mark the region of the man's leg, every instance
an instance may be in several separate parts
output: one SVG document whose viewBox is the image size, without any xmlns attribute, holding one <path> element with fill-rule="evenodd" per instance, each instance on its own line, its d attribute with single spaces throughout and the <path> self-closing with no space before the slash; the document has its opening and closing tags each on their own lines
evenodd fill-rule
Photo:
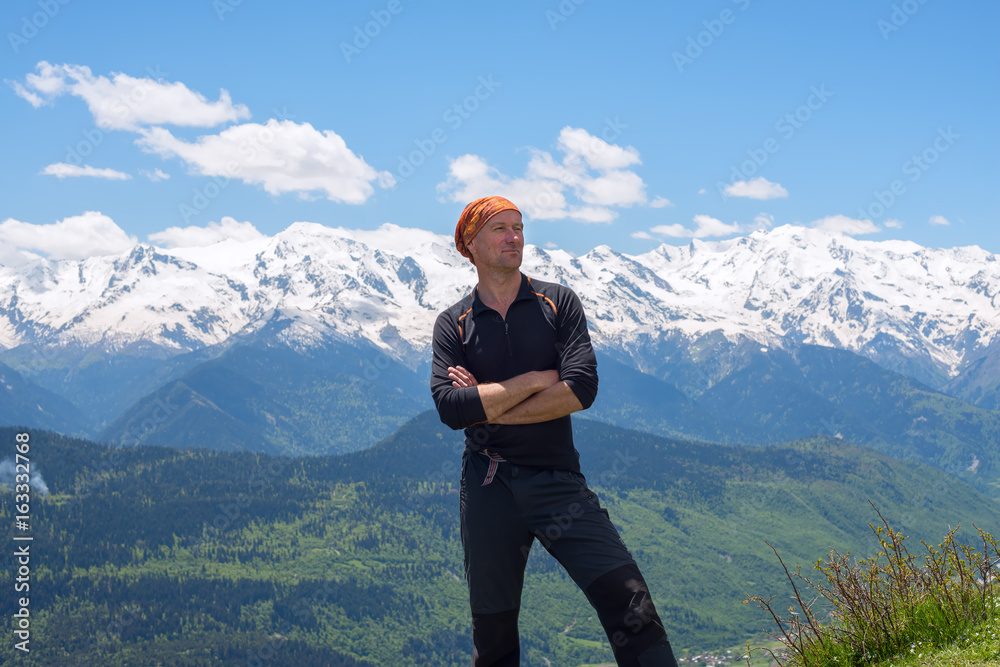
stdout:
<svg viewBox="0 0 1000 667">
<path fill-rule="evenodd" d="M 610 642 L 618 665 L 622 667 L 673 667 L 677 665 L 664 629 L 638 567 L 596 496 L 587 486 L 582 474 L 565 471 L 541 470 L 532 475 L 530 512 L 526 511 L 530 529 L 548 551 L 559 561 L 582 590 L 596 610 Z"/>
<path fill-rule="evenodd" d="M 500 463 L 491 483 L 483 486 L 490 462 L 483 454 L 466 452 L 463 457 L 461 492 L 461 533 L 465 556 L 465 571 L 469 586 L 473 628 L 473 667 L 518 667 L 520 663 L 519 638 L 517 624 L 525 565 L 533 538 L 513 501 L 508 463 Z"/>
<path fill-rule="evenodd" d="M 665 631 L 655 609 L 646 584 L 636 564 L 632 562 L 614 569 L 600 576 L 583 590 L 597 612 L 610 642 L 619 667 L 677 667 L 676 662 Z"/>
</svg>

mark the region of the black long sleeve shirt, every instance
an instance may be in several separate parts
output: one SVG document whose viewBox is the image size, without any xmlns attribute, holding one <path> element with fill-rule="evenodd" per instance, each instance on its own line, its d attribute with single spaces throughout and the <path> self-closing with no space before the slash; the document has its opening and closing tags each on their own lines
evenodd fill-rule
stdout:
<svg viewBox="0 0 1000 667">
<path fill-rule="evenodd" d="M 579 471 L 579 456 L 573 445 L 571 417 L 567 415 L 550 421 L 521 425 L 489 425 L 477 388 L 454 388 L 447 370 L 449 366 L 462 366 L 472 373 L 479 383 L 501 382 L 526 372 L 556 369 L 586 410 L 596 397 L 598 383 L 597 366 L 581 301 L 571 289 L 559 284 L 528 279 L 522 272 L 519 293 L 508 309 L 505 319 L 481 301 L 476 290 L 440 314 L 434 326 L 431 392 L 442 422 L 454 429 L 465 428 L 467 447 L 474 451 L 488 449 L 519 465 Z"/>
</svg>

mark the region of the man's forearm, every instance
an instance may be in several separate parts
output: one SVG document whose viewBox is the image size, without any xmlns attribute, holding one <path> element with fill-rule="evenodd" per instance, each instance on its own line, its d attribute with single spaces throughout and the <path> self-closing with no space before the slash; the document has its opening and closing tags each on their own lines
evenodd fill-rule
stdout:
<svg viewBox="0 0 1000 667">
<path fill-rule="evenodd" d="M 534 371 L 522 374 L 498 383 L 478 384 L 479 396 L 487 417 L 487 421 L 494 423 L 494 419 L 502 415 L 531 397 L 541 393 L 555 383 L 559 384 L 557 371 Z"/>
<path fill-rule="evenodd" d="M 529 424 L 547 421 L 561 417 L 584 408 L 572 389 L 564 382 L 560 381 L 514 405 L 510 409 L 494 418 L 489 419 L 490 423 L 503 424 Z"/>
</svg>

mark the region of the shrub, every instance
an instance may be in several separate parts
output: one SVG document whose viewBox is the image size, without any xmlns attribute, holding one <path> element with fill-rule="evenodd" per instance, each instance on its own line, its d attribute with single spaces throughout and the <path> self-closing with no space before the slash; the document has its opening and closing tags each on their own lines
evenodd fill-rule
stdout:
<svg viewBox="0 0 1000 667">
<path fill-rule="evenodd" d="M 917 641 L 939 646 L 951 642 L 964 630 L 985 621 L 997 612 L 991 598 L 998 593 L 994 569 L 1000 562 L 997 539 L 976 526 L 983 548 L 982 554 L 970 545 L 957 543 L 954 537 L 958 527 L 949 531 L 937 548 L 921 542 L 927 553 L 920 559 L 906 548 L 904 536 L 890 526 L 875 507 L 882 525 L 869 524 L 881 547 L 873 557 L 852 562 L 851 555 L 832 550 L 814 566 L 826 580 L 813 580 L 802 574 L 800 566 L 792 574 L 771 545 L 792 586 L 794 605 L 788 607 L 788 617 L 782 617 L 772 604 L 773 598 L 750 597 L 744 603 L 755 602 L 772 617 L 779 630 L 769 635 L 785 646 L 777 653 L 766 647 L 748 648 L 747 660 L 754 651 L 769 653 L 778 664 L 811 667 L 862 665 L 893 657 Z"/>
</svg>

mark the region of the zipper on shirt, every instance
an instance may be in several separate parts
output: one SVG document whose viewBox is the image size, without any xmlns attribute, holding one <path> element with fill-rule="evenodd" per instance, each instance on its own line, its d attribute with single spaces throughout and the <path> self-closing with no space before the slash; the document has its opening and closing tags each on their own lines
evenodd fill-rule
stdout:
<svg viewBox="0 0 1000 667">
<path fill-rule="evenodd" d="M 507 344 L 509 357 L 513 357 L 512 350 L 509 335 L 509 325 L 507 321 L 504 321 L 505 327 L 505 336 Z"/>
</svg>

